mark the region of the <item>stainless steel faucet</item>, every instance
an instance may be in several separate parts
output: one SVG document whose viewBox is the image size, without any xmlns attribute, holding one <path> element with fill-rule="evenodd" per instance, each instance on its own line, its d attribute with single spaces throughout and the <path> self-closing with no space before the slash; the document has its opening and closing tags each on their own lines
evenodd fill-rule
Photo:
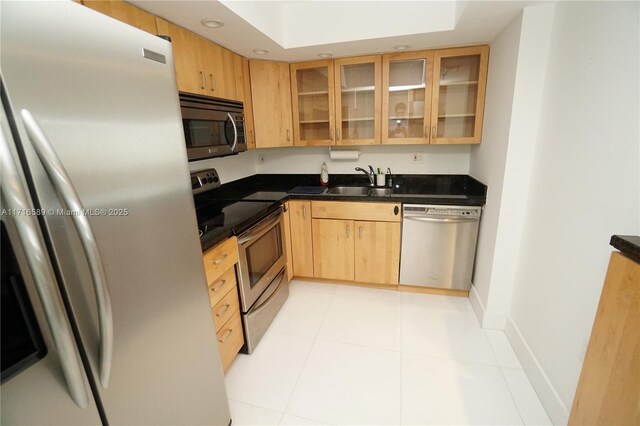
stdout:
<svg viewBox="0 0 640 426">
<path fill-rule="evenodd" d="M 375 173 L 373 167 L 370 165 L 368 166 L 370 171 L 366 171 L 366 170 L 360 167 L 356 167 L 355 169 L 356 171 L 360 171 L 366 174 L 369 179 L 369 186 L 375 186 L 374 179 L 375 181 Z"/>
</svg>

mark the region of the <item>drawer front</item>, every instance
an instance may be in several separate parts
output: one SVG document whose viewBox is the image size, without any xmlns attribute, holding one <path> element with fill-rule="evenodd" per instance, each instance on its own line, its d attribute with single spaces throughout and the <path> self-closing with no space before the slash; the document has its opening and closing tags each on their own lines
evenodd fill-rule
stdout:
<svg viewBox="0 0 640 426">
<path fill-rule="evenodd" d="M 231 318 L 234 313 L 239 310 L 239 301 L 236 287 L 233 287 L 212 309 L 213 316 L 217 331 Z"/>
<path fill-rule="evenodd" d="M 233 360 L 244 344 L 244 338 L 241 319 L 239 311 L 235 311 L 229 321 L 216 333 L 223 369 L 226 372 Z"/>
<path fill-rule="evenodd" d="M 357 202 L 312 201 L 312 218 L 329 219 L 356 220 L 370 221 L 401 222 L 401 207 L 400 203 Z"/>
<path fill-rule="evenodd" d="M 230 290 L 236 286 L 236 278 L 235 267 L 232 267 L 225 272 L 222 276 L 209 285 L 209 294 L 211 303 L 211 307 L 214 307 Z"/>
<path fill-rule="evenodd" d="M 232 237 L 221 243 L 204 253 L 203 258 L 206 276 L 208 284 L 212 284 L 215 281 L 227 270 L 233 265 L 238 262 L 238 252 L 237 237 Z"/>
</svg>

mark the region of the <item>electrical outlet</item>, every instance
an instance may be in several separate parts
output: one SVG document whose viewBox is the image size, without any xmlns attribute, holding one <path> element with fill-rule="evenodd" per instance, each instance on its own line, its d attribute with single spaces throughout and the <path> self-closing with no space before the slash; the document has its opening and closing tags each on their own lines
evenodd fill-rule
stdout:
<svg viewBox="0 0 640 426">
<path fill-rule="evenodd" d="M 424 163 L 423 154 L 419 153 L 413 153 L 412 156 L 412 163 Z"/>
<path fill-rule="evenodd" d="M 260 164 L 264 164 L 265 162 L 265 158 L 263 153 L 260 153 L 259 156 L 259 162 Z"/>
</svg>

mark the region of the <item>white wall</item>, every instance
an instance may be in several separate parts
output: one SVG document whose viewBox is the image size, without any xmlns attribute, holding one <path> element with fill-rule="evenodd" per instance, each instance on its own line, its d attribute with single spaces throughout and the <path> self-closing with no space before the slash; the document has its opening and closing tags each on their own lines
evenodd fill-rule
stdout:
<svg viewBox="0 0 640 426">
<path fill-rule="evenodd" d="M 490 146 L 485 144 L 474 148 L 470 164 L 471 175 L 488 176 L 490 197 L 485 210 L 481 231 L 472 302 L 477 295 L 480 302 L 473 305 L 476 312 L 480 311 L 483 327 L 487 328 L 504 329 L 512 293 L 515 270 L 522 231 L 534 149 L 536 140 L 554 11 L 554 4 L 527 7 L 519 17 L 492 43 L 493 77 L 494 86 L 489 86 L 487 103 L 492 107 L 484 125 L 498 133 Z"/>
<path fill-rule="evenodd" d="M 257 173 L 320 173 L 322 162 L 326 161 L 330 174 L 339 173 L 353 174 L 358 173 L 353 169 L 358 166 L 366 168 L 369 164 L 375 168 L 379 167 L 385 170 L 390 167 L 393 173 L 412 174 L 468 174 L 470 146 L 373 146 L 353 147 L 362 153 L 357 161 L 336 161 L 329 158 L 329 147 L 286 148 L 257 150 Z M 419 153 L 423 155 L 423 163 L 412 163 L 412 153 Z M 265 163 L 260 163 L 259 158 L 262 154 Z"/>
<path fill-rule="evenodd" d="M 511 22 L 491 43 L 483 129 L 483 142 L 471 150 L 469 171 L 471 175 L 488 186 L 487 201 L 483 211 L 480 226 L 471 298 L 472 302 L 480 301 L 480 308 L 477 303 L 472 304 L 482 324 L 489 295 L 496 237 L 501 203 L 504 173 L 512 110 L 522 18 L 522 13 Z"/>
<path fill-rule="evenodd" d="M 189 162 L 189 168 L 191 172 L 211 168 L 216 169 L 223 184 L 249 176 L 256 174 L 256 151 L 247 151 L 240 154 L 226 157 L 209 159 L 191 162 Z"/>
<path fill-rule="evenodd" d="M 640 229 L 639 38 L 639 4 L 635 2 L 559 2 L 556 7 L 538 131 L 517 266 L 514 275 L 515 284 L 506 332 L 552 420 L 556 423 L 566 423 L 580 373 L 584 346 L 589 337 L 610 254 L 609 238 L 613 234 L 639 234 Z"/>
</svg>

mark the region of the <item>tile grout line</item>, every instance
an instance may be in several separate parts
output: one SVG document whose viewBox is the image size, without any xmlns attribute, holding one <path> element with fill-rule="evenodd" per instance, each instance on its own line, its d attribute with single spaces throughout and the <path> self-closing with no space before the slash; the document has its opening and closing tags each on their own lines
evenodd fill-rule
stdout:
<svg viewBox="0 0 640 426">
<path fill-rule="evenodd" d="M 284 418 L 284 413 L 289 414 L 288 411 L 291 400 L 296 389 L 303 374 L 305 368 L 308 362 L 310 356 L 318 340 L 318 335 L 335 297 L 336 288 L 334 291 L 331 296 L 331 299 L 324 314 L 321 322 L 319 327 L 314 336 L 312 345 L 306 357 L 297 379 L 293 387 L 283 413 Z"/>
<path fill-rule="evenodd" d="M 500 374 L 508 390 L 519 417 L 522 423 L 522 425 L 526 425 L 524 418 L 519 408 L 514 394 L 512 390 L 508 380 L 507 380 L 501 365 L 498 360 L 498 356 L 487 334 L 483 328 L 483 334 L 488 342 L 492 353 L 498 364 L 498 367 L 500 371 Z"/>
<path fill-rule="evenodd" d="M 232 398 L 228 398 L 228 400 L 233 401 L 237 403 L 269 411 L 275 412 L 280 414 L 280 417 L 278 421 L 278 425 L 280 424 L 282 420 L 285 413 L 280 411 L 258 405 L 251 403 L 249 403 Z"/>
</svg>

